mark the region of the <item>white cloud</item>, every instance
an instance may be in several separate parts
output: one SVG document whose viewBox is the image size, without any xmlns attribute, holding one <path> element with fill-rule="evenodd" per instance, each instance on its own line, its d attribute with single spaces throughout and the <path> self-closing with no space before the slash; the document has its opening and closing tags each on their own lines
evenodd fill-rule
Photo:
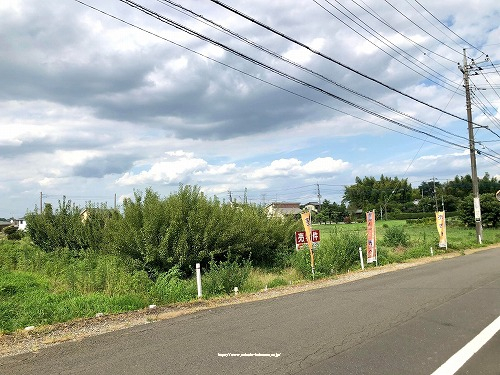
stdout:
<svg viewBox="0 0 500 375">
<path fill-rule="evenodd" d="M 336 174 L 344 171 L 349 167 L 349 163 L 339 160 L 335 160 L 329 157 L 315 159 L 305 164 L 295 158 L 275 160 L 269 165 L 265 167 L 257 169 L 249 175 L 253 179 L 262 179 L 276 177 L 292 176 L 296 178 L 304 177 L 310 175 L 318 176 L 324 174 Z"/>
<path fill-rule="evenodd" d="M 297 186 L 319 182 L 350 185 L 354 176 L 411 176 L 416 179 L 447 178 L 470 173 L 469 154 L 415 133 L 419 140 L 391 131 L 410 132 L 315 90 L 291 81 L 145 15 L 121 3 L 89 0 L 89 4 L 218 60 L 220 64 L 103 15 L 76 2 L 44 1 L 42 6 L 35 0 L 0 1 L 0 47 L 2 54 L 0 61 L 0 168 L 4 176 L 1 184 L 0 217 L 38 205 L 40 190 L 48 196 L 110 197 L 131 195 L 131 191 L 151 186 L 166 195 L 180 184 L 199 184 L 203 191 L 219 194 L 248 188 L 256 202 L 260 196 L 274 197 Z M 367 4 L 404 34 L 428 49 L 422 49 L 383 25 L 353 3 L 344 5 L 416 59 L 419 74 L 369 43 L 318 6 L 304 0 L 271 2 L 263 0 L 248 2 L 235 0 L 232 5 L 352 68 L 458 116 L 465 117 L 465 100 L 457 62 L 462 62 L 462 41 L 450 32 L 442 30 L 459 44 L 449 41 L 454 51 L 427 35 L 385 3 L 369 0 Z M 467 146 L 467 124 L 396 93 L 207 2 L 186 0 L 183 5 L 266 47 L 352 89 L 458 136 L 410 120 L 274 58 L 232 37 L 153 1 L 147 4 L 157 11 L 245 54 L 372 111 Z M 485 51 L 497 67 L 500 55 L 497 1 L 489 0 L 472 12 L 473 4 L 464 0 L 443 0 L 425 6 L 456 33 Z M 500 175 L 500 165 L 478 154 L 478 174 Z M 452 90 L 436 85 L 422 67 L 452 81 Z M 491 111 L 498 118 L 498 98 L 493 90 L 479 91 L 492 104 Z M 496 141 L 495 135 L 483 128 L 476 128 L 476 141 Z M 491 127 L 491 119 L 474 106 L 474 121 Z M 491 156 L 500 152 L 498 142 L 483 142 Z M 395 6 L 405 14 L 413 10 L 409 5 L 399 1 Z M 497 73 L 487 76 L 493 86 L 500 83 Z M 481 76 L 473 76 L 474 84 L 488 86 Z M 309 200 L 309 195 L 296 193 L 290 199 Z M 470 57 L 481 59 L 480 53 L 469 48 Z"/>
<path fill-rule="evenodd" d="M 305 164 L 304 167 L 305 172 L 310 175 L 329 174 L 337 174 L 345 171 L 350 167 L 350 163 L 346 162 L 342 160 L 336 160 L 330 157 L 326 157 L 322 158 L 318 158 L 312 161 Z"/>
<path fill-rule="evenodd" d="M 126 173 L 115 182 L 121 185 L 146 185 L 150 183 L 155 183 L 159 182 L 169 184 L 176 182 L 180 182 L 188 175 L 201 171 L 206 170 L 207 166 L 207 162 L 205 160 L 198 158 L 194 158 L 192 154 L 186 153 L 182 151 L 167 153 L 167 157 L 163 160 L 155 163 L 148 169 L 140 172 L 136 174 L 129 172 Z"/>
</svg>

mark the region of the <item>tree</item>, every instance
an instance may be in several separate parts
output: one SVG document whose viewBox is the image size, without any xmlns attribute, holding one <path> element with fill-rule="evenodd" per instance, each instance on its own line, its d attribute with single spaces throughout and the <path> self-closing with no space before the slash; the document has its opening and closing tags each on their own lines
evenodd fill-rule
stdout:
<svg viewBox="0 0 500 375">
<path fill-rule="evenodd" d="M 411 186 L 406 179 L 400 180 L 397 178 L 392 178 L 381 175 L 380 180 L 377 180 L 373 177 L 366 177 L 362 179 L 356 176 L 355 185 L 346 186 L 342 202 L 348 204 L 349 211 L 354 212 L 359 209 L 366 211 L 376 208 L 384 211 L 385 213 L 400 210 L 406 204 L 412 201 L 412 196 L 413 192 Z"/>
<path fill-rule="evenodd" d="M 500 202 L 496 198 L 494 193 L 490 193 L 480 195 L 482 225 L 485 227 L 492 227 L 496 228 L 500 222 Z M 475 226 L 475 220 L 473 199 L 473 195 L 471 194 L 462 201 L 459 206 L 459 217 L 464 224 L 468 226 Z"/>
</svg>

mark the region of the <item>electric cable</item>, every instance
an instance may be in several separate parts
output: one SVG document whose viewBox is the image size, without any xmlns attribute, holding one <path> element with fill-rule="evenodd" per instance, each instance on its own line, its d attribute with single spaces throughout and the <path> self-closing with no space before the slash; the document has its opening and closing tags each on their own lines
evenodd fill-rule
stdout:
<svg viewBox="0 0 500 375">
<path fill-rule="evenodd" d="M 294 66 L 336 86 L 351 93 L 370 101 L 393 112 L 404 116 L 424 125 L 435 128 L 436 130 L 441 131 L 450 135 L 467 140 L 467 138 L 453 133 L 440 128 L 435 125 L 430 124 L 387 105 L 379 101 L 345 86 L 335 81 L 304 66 L 284 57 L 273 51 L 256 43 L 251 40 L 240 35 L 207 18 L 202 15 L 180 5 L 171 0 L 156 0 L 161 3 L 162 3 L 187 15 L 192 18 L 197 19 L 205 24 L 220 30 L 228 35 L 230 35 L 252 46 Z"/>
<path fill-rule="evenodd" d="M 314 85 L 308 83 L 281 71 L 236 50 L 215 40 L 197 32 L 145 7 L 130 0 L 118 0 L 134 8 L 163 22 L 200 39 L 222 48 L 223 49 L 276 74 L 282 77 L 324 94 L 373 116 L 415 132 L 427 135 L 442 142 L 461 148 L 467 148 L 467 147 L 436 136 L 418 129 L 412 128 L 411 126 L 404 124 L 368 109 Z M 79 0 L 74 0 L 79 2 Z"/>
<path fill-rule="evenodd" d="M 403 92 L 370 76 L 359 71 L 329 56 L 324 54 L 289 36 L 257 20 L 230 6 L 218 0 L 209 0 L 214 3 L 246 19 L 251 22 L 256 24 L 280 36 L 285 39 L 298 45 L 317 55 L 322 57 L 360 76 L 372 81 L 388 89 L 408 98 L 428 107 L 441 112 L 465 122 L 468 120 L 441 109 Z"/>
</svg>

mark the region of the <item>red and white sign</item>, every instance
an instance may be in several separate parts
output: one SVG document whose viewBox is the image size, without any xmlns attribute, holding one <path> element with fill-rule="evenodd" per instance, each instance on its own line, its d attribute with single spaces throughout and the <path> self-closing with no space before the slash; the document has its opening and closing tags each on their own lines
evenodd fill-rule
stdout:
<svg viewBox="0 0 500 375">
<path fill-rule="evenodd" d="M 301 249 L 303 246 L 307 245 L 307 235 L 305 231 L 298 231 L 300 232 L 295 232 L 295 241 L 297 250 Z M 311 241 L 313 245 L 320 242 L 320 231 L 318 230 L 312 230 L 311 233 Z"/>
</svg>

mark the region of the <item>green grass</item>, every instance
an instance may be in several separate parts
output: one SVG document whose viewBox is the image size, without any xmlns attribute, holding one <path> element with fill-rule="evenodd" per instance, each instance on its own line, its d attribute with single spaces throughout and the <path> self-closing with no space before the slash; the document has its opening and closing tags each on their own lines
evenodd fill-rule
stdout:
<svg viewBox="0 0 500 375">
<path fill-rule="evenodd" d="M 500 243 L 500 232 L 498 229 L 488 228 L 483 228 L 483 236 L 481 245 L 477 243 L 475 228 L 466 228 L 461 223 L 452 220 L 447 222 L 447 235 L 448 249 L 438 247 L 439 237 L 435 223 L 427 224 L 407 224 L 406 221 L 384 220 L 378 220 L 376 224 L 378 259 L 378 263 L 381 265 L 392 263 L 403 262 L 416 258 L 430 256 L 431 246 L 435 255 L 441 253 L 458 251 L 462 251 L 472 248 L 477 248 Z M 353 233 L 361 236 L 365 236 L 366 228 L 366 223 L 355 223 L 349 224 L 316 225 L 314 229 L 320 229 L 322 239 L 334 235 L 336 231 L 342 231 L 346 233 Z M 396 228 L 403 231 L 408 237 L 408 243 L 404 246 L 398 246 L 391 243 L 387 243 L 384 238 L 387 233 Z M 366 244 L 362 243 L 361 246 L 364 250 Z"/>
<path fill-rule="evenodd" d="M 1 272 L 0 277 L 0 332 L 10 332 L 28 326 L 36 326 L 67 321 L 73 319 L 93 316 L 98 313 L 114 313 L 127 311 L 144 307 L 145 302 L 140 296 L 131 294 L 111 296 L 100 293 L 92 293 L 82 294 L 75 291 L 56 292 L 53 284 L 49 278 L 32 273 L 15 271 L 11 272 Z"/>
<path fill-rule="evenodd" d="M 491 228 L 484 228 L 483 231 L 482 245 L 477 244 L 475 228 L 467 228 L 456 222 L 452 221 L 447 223 L 447 230 L 448 248 L 452 251 L 456 251 L 500 243 L 500 230 Z M 380 241 L 383 237 L 388 227 L 404 227 L 404 229 L 409 235 L 412 242 L 416 245 L 420 245 L 425 244 L 436 248 L 439 240 L 437 229 L 435 224 L 408 224 L 403 220 L 377 220 L 376 225 L 377 240 L 379 245 L 381 245 Z M 351 224 L 314 225 L 314 229 L 320 229 L 321 237 L 328 235 L 337 230 L 341 229 L 347 232 L 354 232 L 364 235 L 366 231 L 366 223 L 354 223 Z"/>
<path fill-rule="evenodd" d="M 98 313 L 108 314 L 140 309 L 153 303 L 159 305 L 194 300 L 197 295 L 195 278 L 184 279 L 178 269 L 173 268 L 167 273 L 158 275 L 155 282 L 130 259 L 109 254 L 92 253 L 78 254 L 65 250 L 49 253 L 44 252 L 30 243 L 28 237 L 20 241 L 0 240 L 0 333 L 8 333 L 29 326 L 37 326 L 94 316 Z M 283 269 L 267 269 L 248 266 L 238 277 L 234 264 L 230 263 L 218 265 L 204 275 L 204 297 L 230 293 L 235 285 L 243 293 L 257 292 L 265 288 L 271 288 L 297 283 L 311 278 L 309 250 L 292 253 L 289 259 L 285 260 Z M 404 261 L 414 258 L 429 256 L 431 245 L 436 255 L 446 251 L 437 247 L 438 235 L 435 224 L 408 224 L 404 221 L 376 221 L 379 265 Z M 327 277 L 360 268 L 358 248 L 366 246 L 366 223 L 349 224 L 315 225 L 321 232 L 321 246 L 316 251 L 316 278 Z M 476 240 L 475 228 L 466 228 L 450 221 L 447 228 L 448 238 L 448 252 L 480 247 Z M 483 229 L 483 246 L 500 243 L 500 231 L 493 229 Z M 385 235 L 391 232 L 403 231 L 409 240 L 404 246 L 396 245 L 388 240 Z"/>
<path fill-rule="evenodd" d="M 252 268 L 248 277 L 240 290 L 248 293 L 257 292 L 266 288 L 272 288 L 287 285 L 294 284 L 304 279 L 295 268 L 288 267 L 282 270 L 270 270 L 258 268 Z"/>
</svg>

